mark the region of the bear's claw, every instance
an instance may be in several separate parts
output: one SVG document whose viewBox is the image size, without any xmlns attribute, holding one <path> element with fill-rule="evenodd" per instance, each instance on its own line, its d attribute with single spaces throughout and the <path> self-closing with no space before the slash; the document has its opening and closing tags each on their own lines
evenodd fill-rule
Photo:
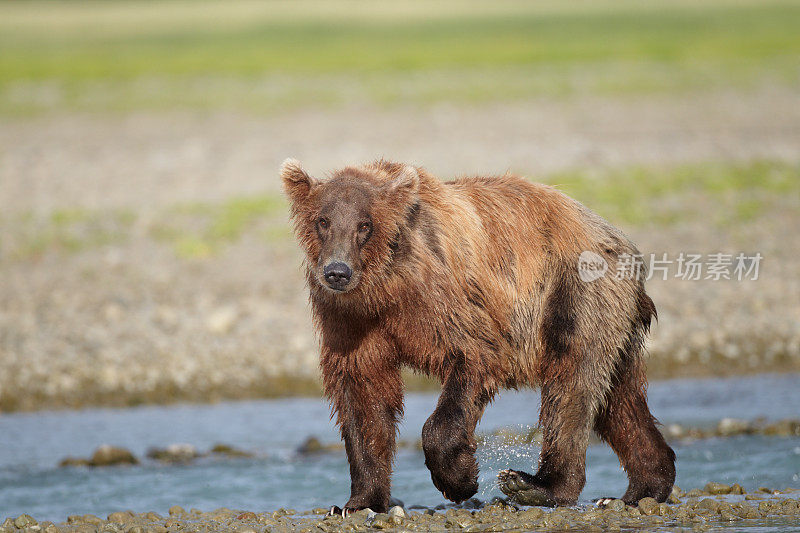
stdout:
<svg viewBox="0 0 800 533">
<path fill-rule="evenodd" d="M 344 518 L 353 513 L 356 512 L 356 509 L 349 508 L 345 507 L 346 508 L 340 508 L 335 505 L 331 507 L 326 516 L 341 516 Z"/>
<path fill-rule="evenodd" d="M 594 501 L 595 505 L 600 508 L 606 508 L 610 503 L 619 498 L 607 497 L 602 497 Z M 627 502 L 628 501 L 623 500 L 626 506 L 636 506 L 636 504 L 632 504 Z"/>
<path fill-rule="evenodd" d="M 498 485 L 502 492 L 508 496 L 511 501 L 522 505 L 552 507 L 557 504 L 545 488 L 536 486 L 533 482 L 532 477 L 526 473 L 508 469 L 501 471 L 498 475 Z M 525 477 L 531 478 L 529 482 Z"/>
<path fill-rule="evenodd" d="M 341 508 L 334 505 L 329 510 L 325 516 L 341 516 L 344 518 L 346 518 L 352 514 L 357 512 L 363 509 L 359 509 L 348 507 Z"/>
</svg>

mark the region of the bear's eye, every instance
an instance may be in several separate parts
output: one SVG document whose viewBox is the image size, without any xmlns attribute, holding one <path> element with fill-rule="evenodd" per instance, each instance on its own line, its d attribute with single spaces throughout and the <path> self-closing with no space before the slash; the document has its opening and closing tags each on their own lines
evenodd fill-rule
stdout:
<svg viewBox="0 0 800 533">
<path fill-rule="evenodd" d="M 361 233 L 366 233 L 370 231 L 371 227 L 372 227 L 370 222 L 363 222 L 358 226 L 358 231 Z"/>
<path fill-rule="evenodd" d="M 327 229 L 329 225 L 329 223 L 327 219 L 321 216 L 318 220 L 318 226 L 322 229 Z"/>
</svg>

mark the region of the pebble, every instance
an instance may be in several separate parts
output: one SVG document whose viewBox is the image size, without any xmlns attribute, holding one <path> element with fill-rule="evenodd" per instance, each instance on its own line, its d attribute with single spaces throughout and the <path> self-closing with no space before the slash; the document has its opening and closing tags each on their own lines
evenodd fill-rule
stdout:
<svg viewBox="0 0 800 533">
<path fill-rule="evenodd" d="M 708 498 L 704 498 L 706 499 L 701 500 L 697 507 L 703 509 L 707 509 L 715 512 L 719 510 L 720 505 L 720 501 L 712 499 Z"/>
<path fill-rule="evenodd" d="M 222 335 L 230 332 L 237 320 L 239 314 L 235 306 L 225 306 L 216 310 L 209 315 L 206 320 L 206 326 L 209 331 L 215 334 Z"/>
<path fill-rule="evenodd" d="M 373 528 L 378 529 L 390 529 L 395 525 L 389 521 L 389 515 L 385 513 L 377 513 L 375 516 L 368 520 L 367 520 L 366 524 Z"/>
<path fill-rule="evenodd" d="M 186 514 L 186 511 L 180 506 L 176 505 L 169 508 L 168 512 L 170 516 L 180 516 Z"/>
<path fill-rule="evenodd" d="M 92 514 L 68 516 L 66 523 L 56 524 L 45 522 L 38 524 L 34 518 L 25 514 L 6 519 L 0 527 L 1 532 L 38 531 L 56 533 L 60 531 L 106 533 L 172 533 L 180 531 L 254 533 L 266 531 L 296 532 L 381 531 L 526 531 L 543 529 L 580 531 L 661 530 L 665 531 L 682 530 L 704 531 L 720 527 L 737 528 L 746 527 L 743 521 L 766 518 L 796 520 L 800 518 L 800 500 L 787 495 L 791 489 L 777 494 L 766 487 L 763 492 L 737 495 L 732 486 L 724 499 L 710 493 L 724 484 L 709 484 L 700 491 L 705 497 L 691 497 L 683 504 L 658 503 L 653 498 L 644 498 L 635 506 L 627 506 L 619 499 L 611 500 L 603 509 L 594 506 L 562 507 L 551 509 L 512 506 L 499 497 L 476 508 L 474 502 L 455 506 L 446 506 L 442 512 L 414 505 L 409 512 L 400 505 L 391 506 L 385 514 L 365 509 L 352 514 L 345 519 L 339 516 L 324 516 L 327 510 L 319 508 L 304 512 L 281 508 L 273 512 L 255 512 L 222 508 L 209 512 L 193 509 L 189 512 L 177 505 L 170 508 L 167 520 L 156 512 L 137 513 L 122 511 L 110 513 L 106 521 Z M 746 496 L 758 496 L 762 500 L 750 501 Z M 684 494 L 677 487 L 673 494 Z M 773 496 L 769 499 L 763 499 L 768 492 Z"/>
<path fill-rule="evenodd" d="M 210 453 L 230 457 L 242 457 L 249 458 L 254 456 L 254 454 L 250 452 L 236 448 L 230 445 L 218 443 L 211 448 Z"/>
<path fill-rule="evenodd" d="M 750 424 L 745 420 L 730 418 L 724 418 L 717 424 L 717 432 L 723 436 L 730 436 L 749 432 L 750 428 Z"/>
<path fill-rule="evenodd" d="M 113 522 L 120 524 L 124 524 L 134 519 L 134 514 L 130 511 L 118 511 L 120 512 L 115 512 L 108 515 L 108 521 Z"/>
<path fill-rule="evenodd" d="M 654 498 L 648 497 L 644 498 L 638 502 L 638 508 L 643 514 L 648 515 L 652 515 L 658 513 L 659 509 L 659 504 Z"/>
<path fill-rule="evenodd" d="M 234 458 L 249 458 L 254 457 L 253 453 L 225 444 L 217 444 L 206 454 L 200 453 L 194 445 L 186 443 L 169 444 L 166 448 L 151 448 L 147 453 L 147 458 L 168 464 L 184 464 L 205 456 L 222 456 Z M 89 459 L 72 457 L 66 457 L 58 463 L 58 467 L 95 466 L 109 466 L 123 464 L 139 464 L 139 460 L 127 449 L 102 444 Z"/>
<path fill-rule="evenodd" d="M 714 495 L 731 494 L 731 486 L 721 483 L 714 482 L 710 482 L 704 487 L 704 491 L 710 494 Z"/>
<path fill-rule="evenodd" d="M 396 517 L 402 519 L 406 517 L 405 513 L 402 507 L 400 506 L 394 506 L 389 509 L 388 513 L 390 517 Z"/>
<path fill-rule="evenodd" d="M 13 525 L 17 528 L 21 529 L 29 526 L 38 525 L 37 521 L 31 516 L 26 514 L 22 514 L 13 521 Z"/>
<path fill-rule="evenodd" d="M 323 444 L 316 436 L 310 436 L 297 448 L 296 453 L 300 455 L 312 455 L 329 452 L 341 451 L 345 450 L 342 443 Z"/>
<path fill-rule="evenodd" d="M 614 499 L 606 505 L 606 509 L 613 511 L 620 512 L 625 510 L 625 503 L 620 499 Z"/>
<path fill-rule="evenodd" d="M 70 456 L 63 459 L 59 462 L 58 466 L 61 467 L 91 466 L 89 459 L 73 457 Z"/>
<path fill-rule="evenodd" d="M 186 443 L 170 444 L 165 448 L 151 448 L 147 453 L 147 457 L 153 459 L 163 462 L 170 463 L 185 463 L 190 462 L 199 457 L 200 454 L 195 446 Z"/>
</svg>

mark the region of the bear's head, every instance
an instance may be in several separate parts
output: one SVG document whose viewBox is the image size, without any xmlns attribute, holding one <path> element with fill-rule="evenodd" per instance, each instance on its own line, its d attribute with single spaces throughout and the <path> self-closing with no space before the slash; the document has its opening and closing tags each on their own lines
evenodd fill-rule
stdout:
<svg viewBox="0 0 800 533">
<path fill-rule="evenodd" d="M 291 203 L 291 213 L 297 237 L 307 256 L 308 280 L 313 292 L 320 287 L 327 296 L 345 298 L 385 281 L 391 270 L 391 264 L 397 252 L 408 209 L 416 204 L 420 178 L 418 170 L 412 166 L 382 161 L 359 167 L 347 167 L 334 173 L 327 179 L 322 180 L 311 177 L 296 159 L 288 159 L 282 164 L 281 173 L 284 189 Z"/>
</svg>

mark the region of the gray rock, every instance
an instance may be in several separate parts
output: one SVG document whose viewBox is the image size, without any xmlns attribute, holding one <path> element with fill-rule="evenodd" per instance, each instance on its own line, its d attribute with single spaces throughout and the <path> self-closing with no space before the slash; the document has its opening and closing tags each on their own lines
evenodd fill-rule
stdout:
<svg viewBox="0 0 800 533">
<path fill-rule="evenodd" d="M 387 529 L 392 528 L 394 524 L 389 520 L 390 516 L 386 513 L 374 513 L 369 517 L 368 517 L 365 523 L 372 528 L 379 529 Z"/>
<path fill-rule="evenodd" d="M 185 509 L 178 505 L 173 505 L 175 506 L 170 507 L 168 511 L 168 512 L 170 516 L 180 516 L 186 514 L 186 513 Z"/>
<path fill-rule="evenodd" d="M 742 495 L 746 493 L 744 489 L 740 484 L 736 483 L 734 483 L 731 487 L 730 494 Z"/>
<path fill-rule="evenodd" d="M 749 421 L 731 418 L 724 418 L 717 424 L 717 433 L 722 436 L 731 436 L 746 433 L 750 431 L 750 426 Z"/>
<path fill-rule="evenodd" d="M 658 502 L 654 498 L 650 497 L 642 498 L 638 503 L 638 508 L 640 512 L 646 515 L 650 515 L 657 514 L 659 509 Z"/>
<path fill-rule="evenodd" d="M 86 466 L 90 466 L 90 460 L 84 458 L 70 457 L 66 457 L 59 462 L 58 467 L 71 467 Z"/>
<path fill-rule="evenodd" d="M 130 511 L 117 511 L 109 514 L 107 518 L 109 522 L 114 522 L 118 524 L 124 524 L 133 520 L 135 515 Z"/>
<path fill-rule="evenodd" d="M 300 455 L 311 455 L 323 453 L 337 452 L 343 450 L 343 446 L 341 443 L 327 444 L 323 444 L 316 436 L 310 436 L 297 448 L 296 452 Z"/>
<path fill-rule="evenodd" d="M 714 495 L 730 494 L 731 488 L 729 485 L 715 482 L 710 482 L 705 485 L 704 490 L 708 493 Z"/>
<path fill-rule="evenodd" d="M 189 463 L 201 455 L 193 445 L 184 443 L 170 444 L 167 448 L 151 448 L 147 453 L 147 457 L 153 459 L 163 462 L 170 463 Z"/>
<path fill-rule="evenodd" d="M 138 459 L 128 450 L 124 448 L 107 445 L 102 445 L 95 451 L 90 460 L 89 464 L 94 467 L 119 465 L 126 464 L 139 464 Z"/>
<path fill-rule="evenodd" d="M 612 499 L 606 506 L 606 508 L 613 511 L 620 512 L 624 511 L 626 506 L 624 502 L 620 499 Z"/>
<path fill-rule="evenodd" d="M 705 498 L 698 503 L 697 506 L 698 509 L 707 509 L 716 512 L 718 511 L 721 505 L 719 501 L 709 498 Z"/>
<path fill-rule="evenodd" d="M 210 453 L 218 455 L 222 455 L 230 457 L 253 457 L 254 455 L 250 452 L 236 448 L 233 446 L 226 444 L 219 443 L 214 445 L 210 451 Z"/>
<path fill-rule="evenodd" d="M 83 523 L 97 526 L 103 524 L 103 520 L 94 514 L 89 513 L 82 516 L 82 520 L 83 518 Z"/>
<path fill-rule="evenodd" d="M 37 521 L 31 516 L 26 514 L 22 514 L 15 519 L 14 519 L 13 523 L 16 528 L 21 529 L 29 526 L 38 525 Z"/>
<path fill-rule="evenodd" d="M 235 324 L 239 316 L 238 310 L 232 306 L 227 306 L 217 309 L 206 318 L 206 328 L 211 332 L 219 335 L 223 335 L 229 332 Z"/>
</svg>

